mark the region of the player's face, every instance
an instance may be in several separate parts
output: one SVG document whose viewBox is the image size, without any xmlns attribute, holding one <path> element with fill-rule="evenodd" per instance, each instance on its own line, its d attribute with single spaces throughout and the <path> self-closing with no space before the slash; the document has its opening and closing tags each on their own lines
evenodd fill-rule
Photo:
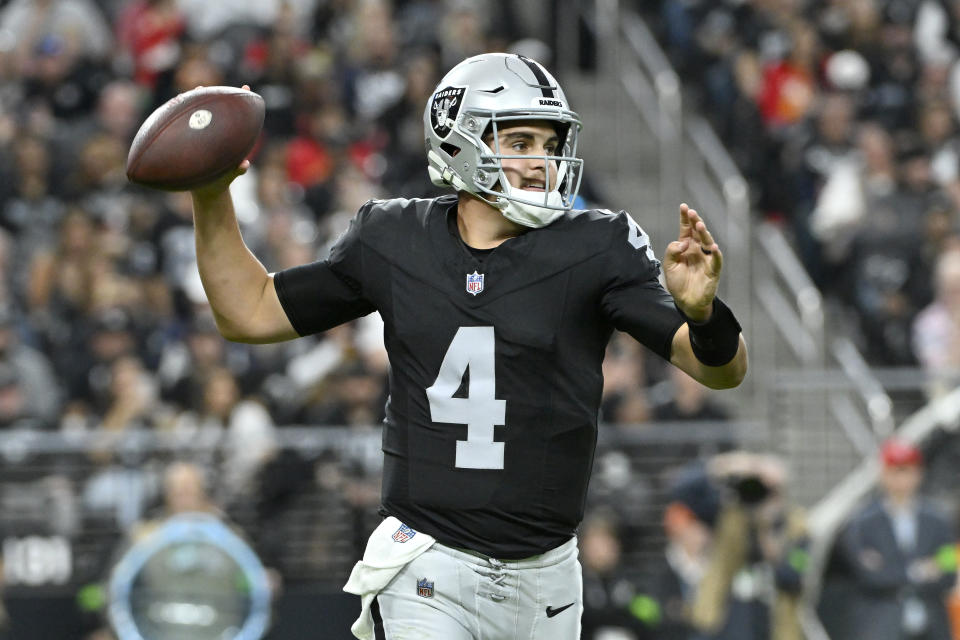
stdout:
<svg viewBox="0 0 960 640">
<path fill-rule="evenodd" d="M 559 154 L 559 138 L 555 129 L 552 125 L 544 121 L 517 121 L 509 126 L 498 129 L 499 153 L 505 156 L 513 155 L 524 156 L 543 156 Z M 549 185 L 551 190 L 555 190 L 557 183 L 557 168 L 555 162 L 545 163 L 542 158 L 502 158 L 501 163 L 504 172 L 511 186 L 525 190 L 543 192 L 547 185 L 546 165 L 549 165 Z M 487 143 L 496 150 L 491 136 Z"/>
</svg>

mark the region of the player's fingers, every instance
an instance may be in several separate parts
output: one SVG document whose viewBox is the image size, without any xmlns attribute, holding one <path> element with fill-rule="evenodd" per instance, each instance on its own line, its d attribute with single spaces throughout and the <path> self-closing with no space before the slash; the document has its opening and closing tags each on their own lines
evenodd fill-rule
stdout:
<svg viewBox="0 0 960 640">
<path fill-rule="evenodd" d="M 722 269 L 723 261 L 723 257 L 718 245 L 714 243 L 710 245 L 701 244 L 699 249 L 701 253 L 703 253 L 708 265 L 709 271 L 715 274 L 719 274 Z"/>
<path fill-rule="evenodd" d="M 679 218 L 679 238 L 681 239 L 691 235 L 692 228 L 689 215 L 690 209 L 686 203 L 681 203 L 679 210 L 680 215 Z"/>
<path fill-rule="evenodd" d="M 716 244 L 704 221 L 700 217 L 696 211 L 691 209 L 688 213 L 688 217 L 691 223 L 693 230 L 693 234 L 699 242 L 701 247 L 705 254 L 709 255 L 712 250 L 716 248 Z"/>
<path fill-rule="evenodd" d="M 245 84 L 241 87 L 243 90 L 250 91 L 250 86 L 246 84 Z"/>
<path fill-rule="evenodd" d="M 697 225 L 696 229 L 699 242 L 701 249 L 708 255 L 717 248 L 717 244 L 702 222 Z"/>
<path fill-rule="evenodd" d="M 665 258 L 673 260 L 677 260 L 686 250 L 689 245 L 689 240 L 684 239 L 671 242 L 666 247 Z"/>
</svg>

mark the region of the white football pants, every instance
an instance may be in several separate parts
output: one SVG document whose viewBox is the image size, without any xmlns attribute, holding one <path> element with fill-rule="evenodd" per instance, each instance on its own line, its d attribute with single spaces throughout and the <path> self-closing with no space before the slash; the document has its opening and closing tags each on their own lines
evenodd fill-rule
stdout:
<svg viewBox="0 0 960 640">
<path fill-rule="evenodd" d="M 582 609 L 582 574 L 578 556 L 577 540 L 575 536 L 566 543 L 544 554 L 520 560 L 496 560 L 436 543 L 405 566 L 377 597 L 372 607 L 376 640 L 579 640 Z"/>
</svg>

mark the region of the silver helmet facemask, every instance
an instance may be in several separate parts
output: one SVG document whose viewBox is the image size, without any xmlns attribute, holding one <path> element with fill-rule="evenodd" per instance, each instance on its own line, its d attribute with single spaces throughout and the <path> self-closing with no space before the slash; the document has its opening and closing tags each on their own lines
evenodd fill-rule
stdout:
<svg viewBox="0 0 960 640">
<path fill-rule="evenodd" d="M 530 227 L 544 227 L 572 208 L 579 189 L 583 162 L 577 155 L 577 140 L 582 125 L 579 116 L 568 108 L 565 96 L 553 77 L 537 63 L 521 56 L 505 54 L 485 54 L 462 61 L 446 75 L 428 102 L 424 114 L 424 121 L 429 173 L 433 183 L 470 193 L 500 210 L 505 217 L 518 224 Z M 520 121 L 545 121 L 555 128 L 559 137 L 558 154 L 528 155 L 504 153 L 500 146 L 500 131 Z M 504 159 L 534 159 L 544 162 L 544 191 L 523 190 L 510 184 L 502 165 Z M 551 164 L 556 170 L 556 178 L 551 182 Z M 492 139 L 489 145 L 484 138 Z"/>
</svg>

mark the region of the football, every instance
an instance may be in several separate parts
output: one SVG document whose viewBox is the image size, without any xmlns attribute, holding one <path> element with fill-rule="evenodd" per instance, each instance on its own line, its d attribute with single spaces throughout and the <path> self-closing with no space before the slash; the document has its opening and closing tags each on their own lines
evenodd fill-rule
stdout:
<svg viewBox="0 0 960 640">
<path fill-rule="evenodd" d="M 235 169 L 250 153 L 257 141 L 264 121 L 265 107 L 263 98 L 254 92 L 236 87 L 214 86 L 199 88 L 179 94 L 154 111 L 140 127 L 131 145 L 127 158 L 126 175 L 131 182 L 148 187 L 172 191 L 188 190 L 212 181 Z"/>
</svg>

